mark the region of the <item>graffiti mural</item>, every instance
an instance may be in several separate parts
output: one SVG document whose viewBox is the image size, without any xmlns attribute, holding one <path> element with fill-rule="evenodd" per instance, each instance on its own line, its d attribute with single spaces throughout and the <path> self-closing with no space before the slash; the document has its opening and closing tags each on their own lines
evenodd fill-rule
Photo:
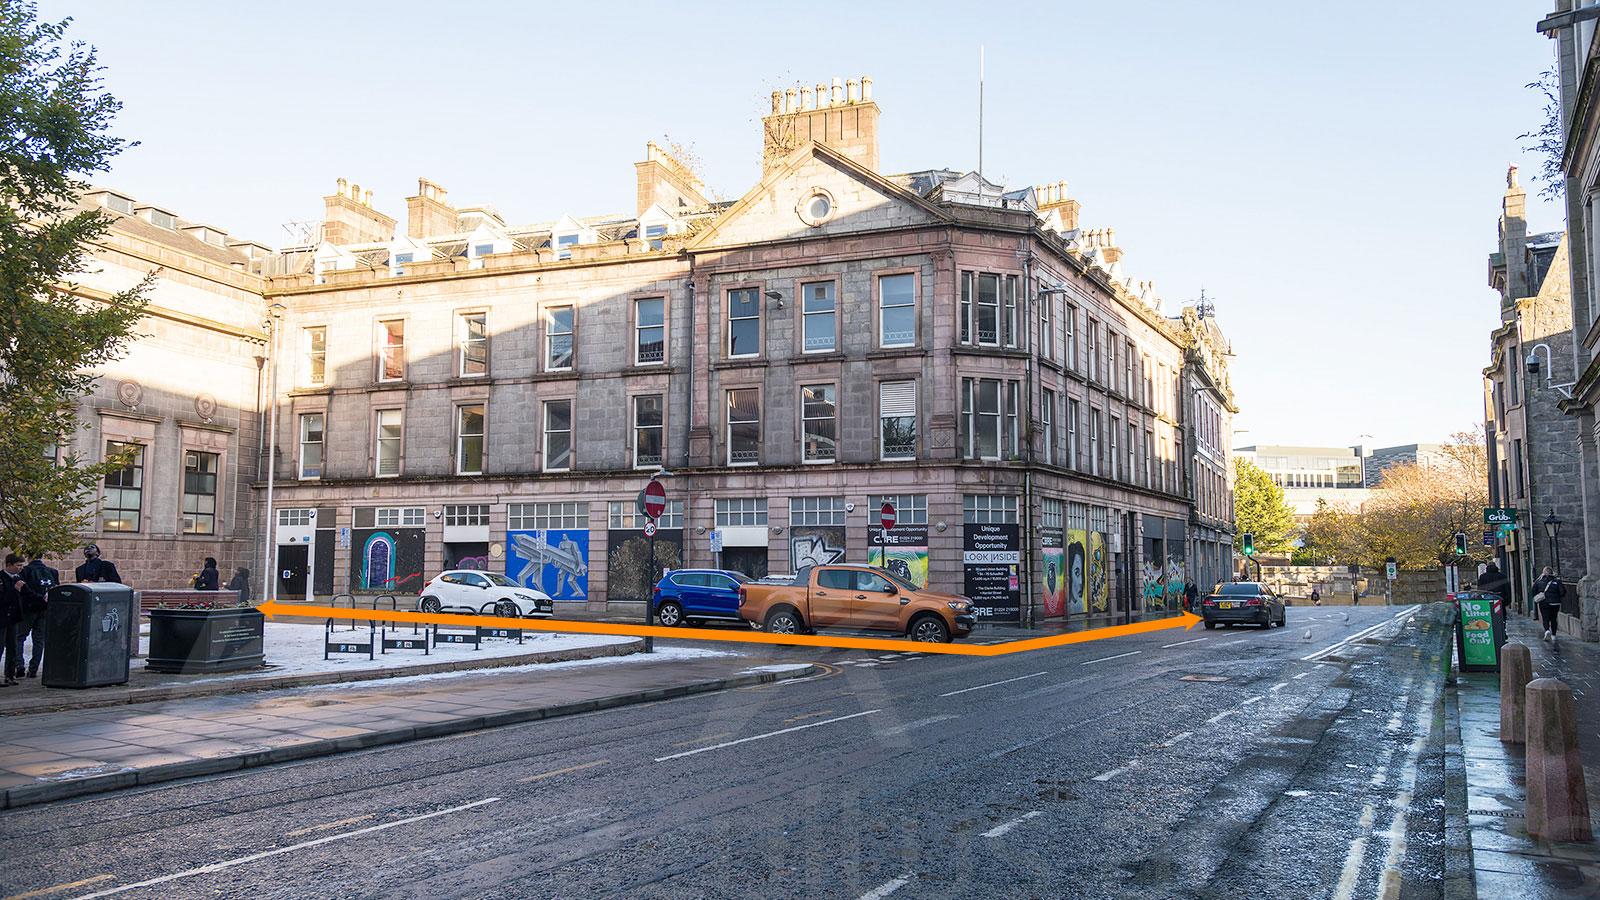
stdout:
<svg viewBox="0 0 1600 900">
<path fill-rule="evenodd" d="M 796 572 L 807 566 L 830 564 L 843 561 L 845 556 L 845 528 L 841 526 L 797 526 L 790 529 L 790 553 L 792 566 Z"/>
<path fill-rule="evenodd" d="M 350 589 L 352 593 L 385 593 L 416 592 L 425 581 L 423 572 L 426 531 L 418 528 L 353 529 L 350 550 Z"/>
<path fill-rule="evenodd" d="M 1088 603 L 1092 613 L 1104 613 L 1108 610 L 1109 592 L 1109 565 L 1105 535 L 1098 532 L 1089 532 L 1088 537 L 1087 555 L 1088 559 Z"/>
<path fill-rule="evenodd" d="M 647 572 L 646 562 L 649 551 L 649 540 L 641 529 L 607 530 L 607 600 L 642 602 L 648 599 L 654 587 Z M 659 529 L 655 538 L 653 572 L 658 573 L 682 568 L 682 529 Z"/>
<path fill-rule="evenodd" d="M 882 568 L 920 588 L 924 588 L 928 585 L 929 570 L 928 525 L 900 525 L 886 532 L 880 525 L 868 526 L 868 540 L 867 565 Z"/>
<path fill-rule="evenodd" d="M 1085 529 L 1069 529 L 1067 533 L 1066 572 L 1066 584 L 1068 612 L 1072 614 L 1083 614 L 1087 607 L 1088 585 L 1087 574 L 1087 539 Z"/>
<path fill-rule="evenodd" d="M 1041 600 L 1046 617 L 1065 615 L 1067 593 L 1066 550 L 1063 544 L 1063 534 L 1061 528 L 1042 528 L 1040 568 L 1041 584 Z"/>
<path fill-rule="evenodd" d="M 590 533 L 588 529 L 511 530 L 507 536 L 506 575 L 524 586 L 542 591 L 555 600 L 580 602 L 588 599 L 589 545 Z"/>
</svg>

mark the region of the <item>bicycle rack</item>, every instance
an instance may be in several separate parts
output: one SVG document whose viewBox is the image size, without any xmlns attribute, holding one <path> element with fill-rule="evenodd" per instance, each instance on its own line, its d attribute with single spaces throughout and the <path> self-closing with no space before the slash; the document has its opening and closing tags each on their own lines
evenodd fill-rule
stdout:
<svg viewBox="0 0 1600 900">
<path fill-rule="evenodd" d="M 430 655 L 430 643 L 428 634 L 424 631 L 420 637 L 390 637 L 386 625 L 381 634 L 381 652 L 385 654 L 391 650 L 411 650 L 422 649 L 425 655 Z"/>
<path fill-rule="evenodd" d="M 332 654 L 353 654 L 366 653 L 370 660 L 375 658 L 374 653 L 375 642 L 374 637 L 375 624 L 369 622 L 369 634 L 365 642 L 349 641 L 337 641 L 333 639 L 334 631 L 334 618 L 329 617 L 325 623 L 325 646 L 324 659 L 328 660 Z"/>
<path fill-rule="evenodd" d="M 480 650 L 484 629 L 477 626 L 442 626 L 435 623 L 432 627 L 433 644 L 436 649 L 441 644 L 472 645 L 475 650 Z M 446 627 L 457 629 L 470 627 L 470 631 L 453 630 L 449 631 L 440 630 Z"/>
<path fill-rule="evenodd" d="M 334 595 L 329 604 L 335 608 L 339 607 L 342 599 L 347 600 L 352 611 L 355 609 L 356 603 L 354 595 L 346 593 Z M 353 631 L 357 629 L 357 621 L 353 618 L 348 620 L 349 630 Z"/>
</svg>

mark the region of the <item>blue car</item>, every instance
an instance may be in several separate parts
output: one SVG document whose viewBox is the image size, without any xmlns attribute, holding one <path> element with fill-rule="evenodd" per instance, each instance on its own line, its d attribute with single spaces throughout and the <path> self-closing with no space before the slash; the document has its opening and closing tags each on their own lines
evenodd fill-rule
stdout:
<svg viewBox="0 0 1600 900">
<path fill-rule="evenodd" d="M 750 579 L 738 572 L 709 569 L 685 569 L 671 572 L 662 579 L 654 589 L 652 601 L 652 615 L 661 626 L 674 627 L 693 620 L 717 620 L 740 621 L 738 613 L 740 584 L 749 583 Z"/>
</svg>

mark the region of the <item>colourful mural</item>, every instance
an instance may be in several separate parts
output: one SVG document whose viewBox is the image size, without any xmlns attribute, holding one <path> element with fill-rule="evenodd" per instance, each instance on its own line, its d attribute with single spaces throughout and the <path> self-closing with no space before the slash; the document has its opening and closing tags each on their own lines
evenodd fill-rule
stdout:
<svg viewBox="0 0 1600 900">
<path fill-rule="evenodd" d="M 1087 535 L 1084 529 L 1069 529 L 1067 533 L 1066 562 L 1066 591 L 1069 614 L 1083 614 L 1087 608 L 1088 583 Z"/>
<path fill-rule="evenodd" d="M 1067 584 L 1067 574 L 1065 570 L 1066 551 L 1063 545 L 1062 531 L 1058 528 L 1041 528 L 1040 576 L 1041 580 L 1041 601 L 1046 617 L 1062 616 L 1066 610 Z"/>
<path fill-rule="evenodd" d="M 511 530 L 507 536 L 506 575 L 524 586 L 542 591 L 555 600 L 579 602 L 588 600 L 588 584 L 590 531 L 586 529 Z"/>
<path fill-rule="evenodd" d="M 423 564 L 426 541 L 426 530 L 415 528 L 353 529 L 351 544 L 350 584 L 352 593 L 416 593 L 424 582 Z"/>
<path fill-rule="evenodd" d="M 911 526 L 901 525 L 886 532 L 878 525 L 868 527 L 869 545 L 867 555 L 867 565 L 884 569 L 920 588 L 927 587 L 929 572 L 928 526 L 924 525 Z"/>
<path fill-rule="evenodd" d="M 1088 600 L 1090 611 L 1097 614 L 1107 612 L 1109 597 L 1109 564 L 1105 535 L 1098 532 L 1089 532 L 1088 537 Z"/>
</svg>

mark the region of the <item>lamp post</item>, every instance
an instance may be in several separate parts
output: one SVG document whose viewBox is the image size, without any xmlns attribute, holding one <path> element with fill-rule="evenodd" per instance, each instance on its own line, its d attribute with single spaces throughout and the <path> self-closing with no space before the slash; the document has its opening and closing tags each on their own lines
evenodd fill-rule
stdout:
<svg viewBox="0 0 1600 900">
<path fill-rule="evenodd" d="M 268 402 L 271 407 L 268 447 L 267 478 L 265 502 L 265 525 L 263 537 L 262 554 L 263 598 L 270 600 L 276 600 L 277 578 L 277 565 L 274 552 L 275 540 L 273 501 L 276 462 L 278 379 L 280 335 L 282 318 L 288 307 L 280 303 L 273 303 L 268 310 L 270 315 L 265 324 L 271 331 L 269 390 Z"/>
<path fill-rule="evenodd" d="M 1551 543 L 1554 556 L 1556 575 L 1559 580 L 1561 576 L 1561 563 L 1558 537 L 1563 523 L 1552 510 L 1543 523 L 1546 534 Z"/>
</svg>

